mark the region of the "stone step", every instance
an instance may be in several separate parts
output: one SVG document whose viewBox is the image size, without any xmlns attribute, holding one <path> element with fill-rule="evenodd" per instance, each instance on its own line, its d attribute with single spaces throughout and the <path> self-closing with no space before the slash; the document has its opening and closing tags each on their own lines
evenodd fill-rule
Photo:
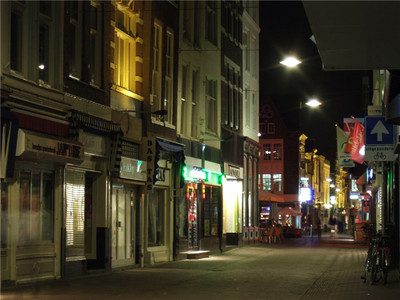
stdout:
<svg viewBox="0 0 400 300">
<path fill-rule="evenodd" d="M 210 251 L 208 250 L 199 250 L 197 251 L 192 251 L 182 252 L 182 254 L 186 255 L 187 259 L 198 259 L 205 258 L 209 257 Z"/>
</svg>

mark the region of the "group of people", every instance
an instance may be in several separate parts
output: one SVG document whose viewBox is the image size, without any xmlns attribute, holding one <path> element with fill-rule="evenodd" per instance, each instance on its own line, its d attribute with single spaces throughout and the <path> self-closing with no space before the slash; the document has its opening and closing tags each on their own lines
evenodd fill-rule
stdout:
<svg viewBox="0 0 400 300">
<path fill-rule="evenodd" d="M 310 231 L 310 236 L 313 233 L 317 235 L 319 239 L 320 238 L 321 238 L 322 231 L 321 220 L 317 213 L 312 215 L 307 215 L 304 219 L 303 228 Z M 338 223 L 336 217 L 337 216 L 332 215 L 329 219 L 328 223 L 330 232 L 330 235 L 333 237 L 337 235 L 338 229 Z M 312 233 L 311 232 L 312 229 Z"/>
</svg>

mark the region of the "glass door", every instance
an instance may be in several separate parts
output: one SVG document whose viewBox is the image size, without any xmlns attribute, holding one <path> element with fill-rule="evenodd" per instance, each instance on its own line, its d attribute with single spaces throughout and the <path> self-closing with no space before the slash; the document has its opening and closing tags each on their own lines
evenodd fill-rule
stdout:
<svg viewBox="0 0 400 300">
<path fill-rule="evenodd" d="M 112 253 L 113 267 L 129 265 L 134 264 L 134 250 L 135 224 L 134 220 L 135 212 L 135 202 L 133 189 L 121 185 L 121 186 L 114 185 L 112 193 Z"/>
</svg>

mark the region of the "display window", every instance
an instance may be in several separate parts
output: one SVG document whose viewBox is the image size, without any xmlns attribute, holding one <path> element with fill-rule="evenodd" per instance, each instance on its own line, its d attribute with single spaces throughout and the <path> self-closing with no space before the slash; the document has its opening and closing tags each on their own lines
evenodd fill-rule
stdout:
<svg viewBox="0 0 400 300">
<path fill-rule="evenodd" d="M 19 240 L 20 244 L 31 243 L 37 241 L 54 241 L 54 171 L 22 169 L 19 172 Z"/>
</svg>

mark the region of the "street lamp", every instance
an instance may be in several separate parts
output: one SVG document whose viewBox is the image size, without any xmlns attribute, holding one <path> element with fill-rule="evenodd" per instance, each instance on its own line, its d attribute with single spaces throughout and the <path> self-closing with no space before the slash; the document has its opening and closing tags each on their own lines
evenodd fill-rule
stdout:
<svg viewBox="0 0 400 300">
<path fill-rule="evenodd" d="M 314 98 L 310 99 L 310 100 L 306 102 L 306 106 L 307 105 L 314 108 L 320 106 L 322 104 L 318 99 Z"/>
<path fill-rule="evenodd" d="M 290 68 L 296 67 L 297 65 L 301 63 L 301 61 L 296 58 L 292 56 L 286 58 L 280 62 L 281 64 L 286 66 Z"/>
</svg>

